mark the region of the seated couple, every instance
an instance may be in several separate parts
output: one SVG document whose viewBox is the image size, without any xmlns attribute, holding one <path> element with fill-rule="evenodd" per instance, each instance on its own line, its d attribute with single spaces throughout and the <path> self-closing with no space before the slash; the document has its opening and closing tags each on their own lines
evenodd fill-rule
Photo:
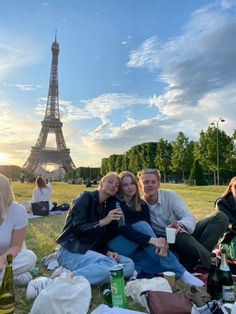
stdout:
<svg viewBox="0 0 236 314">
<path fill-rule="evenodd" d="M 165 230 L 164 223 L 171 224 L 178 230 L 177 239 L 184 234 L 190 238 L 189 242 L 194 241 L 199 242 L 189 233 L 193 232 L 195 221 L 191 221 L 193 229 L 188 229 L 191 224 L 183 224 L 188 221 L 180 215 L 185 213 L 185 208 L 181 211 L 178 204 L 177 212 L 173 206 L 171 216 L 169 207 L 165 218 L 164 213 L 158 213 L 161 218 L 160 230 L 156 230 L 158 235 L 152 229 L 150 224 L 149 209 L 151 214 L 151 219 L 155 218 L 151 206 L 158 205 L 163 201 L 157 198 L 160 178 L 158 171 L 145 170 L 139 173 L 140 184 L 144 191 L 144 202 L 140 198 L 136 177 L 130 172 L 122 172 L 119 176 L 115 173 L 111 172 L 104 176 L 99 183 L 98 190 L 84 192 L 74 202 L 68 212 L 63 230 L 57 241 L 60 245 L 58 252 L 58 262 L 61 267 L 55 271 L 52 278 L 64 271 L 70 271 L 74 275 L 83 275 L 93 284 L 100 284 L 109 281 L 110 274 L 109 268 L 118 263 L 123 264 L 124 275 L 127 279 L 132 276 L 135 268 L 138 272 L 143 271 L 154 274 L 169 270 L 174 271 L 177 277 L 187 284 L 199 286 L 203 285 L 202 281 L 191 275 L 172 252 L 168 250 L 168 245 L 162 231 Z M 118 223 L 121 216 L 121 210 L 116 207 L 117 197 L 124 213 L 126 224 L 119 228 Z M 210 252 L 218 240 L 218 237 L 212 247 L 205 248 L 210 257 Z M 172 206 L 170 196 L 166 205 Z M 156 195 L 156 199 L 153 205 L 154 191 Z M 196 249 L 197 260 L 203 256 L 197 256 L 198 250 Z M 207 230 L 207 222 L 202 228 Z M 157 227 L 156 222 L 152 226 Z"/>
</svg>

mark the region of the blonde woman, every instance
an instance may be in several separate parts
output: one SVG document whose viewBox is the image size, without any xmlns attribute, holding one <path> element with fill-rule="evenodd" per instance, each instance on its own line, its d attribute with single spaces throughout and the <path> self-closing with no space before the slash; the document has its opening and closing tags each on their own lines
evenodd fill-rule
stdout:
<svg viewBox="0 0 236 314">
<path fill-rule="evenodd" d="M 68 212 L 63 230 L 57 241 L 60 246 L 57 259 L 60 266 L 53 274 L 51 278 L 58 276 L 65 271 L 70 271 L 73 275 L 77 276 L 81 275 L 88 279 L 91 284 L 101 284 L 109 281 L 110 277 L 110 273 L 109 268 L 119 263 L 123 264 L 124 276 L 128 278 L 133 274 L 134 268 L 134 263 L 130 258 L 120 255 L 108 249 L 106 245 L 107 241 L 117 229 L 117 222 L 120 218 L 121 214 L 121 210 L 114 207 L 114 197 L 117 193 L 120 181 L 118 175 L 114 172 L 109 172 L 100 180 L 98 190 L 92 191 L 84 191 L 73 203 Z"/>
<path fill-rule="evenodd" d="M 126 239 L 129 236 L 124 237 L 121 235 L 109 241 L 109 246 L 111 250 L 115 250 L 119 253 L 132 258 L 135 262 L 137 271 L 141 273 L 141 270 L 154 275 L 161 272 L 167 271 L 171 271 L 175 272 L 176 276 L 185 283 L 198 286 L 204 286 L 203 282 L 191 274 L 181 265 L 176 257 L 172 252 L 168 251 L 168 245 L 165 238 L 161 237 L 158 238 L 152 229 L 150 223 L 150 219 L 148 206 L 143 202 L 141 201 L 139 192 L 137 179 L 134 174 L 128 171 L 125 171 L 119 174 L 120 180 L 120 186 L 118 196 L 125 218 L 126 228 L 129 226 L 133 229 L 140 232 L 143 238 L 148 238 L 146 245 L 139 245 L 138 242 L 131 241 Z M 121 229 L 121 234 L 124 234 L 122 231 Z"/>
<path fill-rule="evenodd" d="M 0 280 L 1 282 L 4 273 L 4 269 L 6 264 L 6 258 L 7 254 L 13 254 L 13 271 L 16 285 L 22 286 L 26 286 L 32 278 L 30 273 L 32 269 L 36 263 L 36 256 L 32 251 L 25 248 L 24 242 L 26 227 L 28 223 L 28 217 L 26 211 L 24 207 L 18 203 L 14 201 L 14 196 L 11 185 L 10 181 L 4 175 L 0 174 Z"/>
</svg>

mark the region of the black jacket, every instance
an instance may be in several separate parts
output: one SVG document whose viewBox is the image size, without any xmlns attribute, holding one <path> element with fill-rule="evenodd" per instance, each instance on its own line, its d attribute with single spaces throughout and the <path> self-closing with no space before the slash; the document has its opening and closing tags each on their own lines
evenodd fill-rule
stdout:
<svg viewBox="0 0 236 314">
<path fill-rule="evenodd" d="M 236 202 L 235 202 L 232 194 L 231 193 L 224 197 L 220 198 L 216 200 L 216 209 L 222 211 L 228 216 L 230 224 L 232 224 L 232 228 L 235 232 L 236 230 Z"/>
<path fill-rule="evenodd" d="M 85 191 L 75 200 L 68 212 L 63 230 L 61 234 L 56 241 L 68 250 L 72 252 L 86 253 L 89 249 L 97 251 L 102 253 L 106 253 L 108 249 L 107 242 L 119 234 L 120 234 L 142 246 L 146 246 L 151 236 L 144 235 L 129 226 L 124 226 L 118 229 L 118 224 L 115 220 L 105 227 L 99 227 L 99 220 L 104 218 L 108 213 L 111 210 L 115 208 L 116 198 L 114 197 L 109 198 L 104 204 L 100 205 L 99 202 L 99 194 L 97 190 L 93 191 Z"/>
</svg>

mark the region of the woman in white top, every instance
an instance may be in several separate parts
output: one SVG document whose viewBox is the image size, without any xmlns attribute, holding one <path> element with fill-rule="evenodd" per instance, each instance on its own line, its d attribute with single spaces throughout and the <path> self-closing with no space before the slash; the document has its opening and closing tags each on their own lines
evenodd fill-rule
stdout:
<svg viewBox="0 0 236 314">
<path fill-rule="evenodd" d="M 53 205 L 50 199 L 51 199 L 51 186 L 47 186 L 46 182 L 44 178 L 40 176 L 39 175 L 36 179 L 36 186 L 33 191 L 32 198 L 32 203 L 43 201 L 48 201 L 49 203 L 49 209 L 50 211 L 53 207 Z"/>
<path fill-rule="evenodd" d="M 26 286 L 32 278 L 31 273 L 32 268 L 35 266 L 37 258 L 33 251 L 26 249 L 24 242 L 26 227 L 28 223 L 28 217 L 26 211 L 24 207 L 18 203 L 14 201 L 14 196 L 11 185 L 10 181 L 4 175 L 0 174 L 0 283 L 3 276 L 6 263 L 6 257 L 9 253 L 13 255 L 13 261 L 12 266 L 16 285 L 22 286 Z"/>
</svg>

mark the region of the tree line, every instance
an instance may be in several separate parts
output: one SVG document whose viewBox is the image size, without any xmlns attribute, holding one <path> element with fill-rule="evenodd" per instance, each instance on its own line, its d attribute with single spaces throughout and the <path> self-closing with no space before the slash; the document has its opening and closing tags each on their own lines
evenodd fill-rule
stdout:
<svg viewBox="0 0 236 314">
<path fill-rule="evenodd" d="M 182 131 L 178 133 L 175 141 L 170 142 L 162 138 L 157 142 L 148 142 L 133 146 L 126 153 L 117 155 L 115 153 L 107 158 L 103 158 L 101 162 L 101 176 L 110 171 L 115 171 L 119 172 L 125 170 L 129 170 L 135 173 L 144 168 L 158 168 L 161 172 L 163 181 L 168 182 L 173 181 L 178 182 L 182 182 L 187 179 L 192 178 L 194 173 L 202 172 L 202 182 L 210 184 L 216 183 L 217 159 L 216 138 L 218 137 L 220 180 L 221 183 L 226 183 L 231 176 L 236 174 L 236 147 L 234 143 L 236 139 L 236 129 L 231 136 L 227 135 L 224 131 L 210 126 L 205 133 L 202 129 L 198 141 L 192 141 L 188 139 Z"/>
</svg>

